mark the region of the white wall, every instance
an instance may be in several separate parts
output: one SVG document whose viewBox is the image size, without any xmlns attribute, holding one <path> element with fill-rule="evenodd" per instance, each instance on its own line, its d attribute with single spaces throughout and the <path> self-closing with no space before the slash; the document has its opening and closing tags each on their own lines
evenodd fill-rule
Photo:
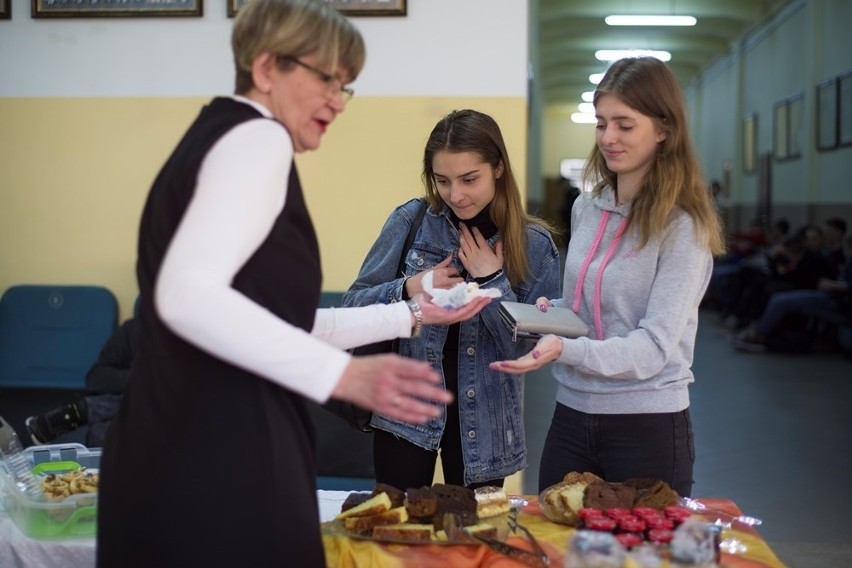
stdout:
<svg viewBox="0 0 852 568">
<path fill-rule="evenodd" d="M 204 17 L 136 18 L 91 18 L 31 19 L 30 0 L 12 0 L 12 20 L 0 20 L 0 97 L 103 96 L 207 96 L 232 92 L 233 73 L 229 41 L 231 21 L 226 14 L 226 0 L 204 0 Z M 351 19 L 363 32 L 368 46 L 368 63 L 354 87 L 359 94 L 389 96 L 526 96 L 528 33 L 526 0 L 409 0 L 407 17 L 359 17 Z"/>
</svg>

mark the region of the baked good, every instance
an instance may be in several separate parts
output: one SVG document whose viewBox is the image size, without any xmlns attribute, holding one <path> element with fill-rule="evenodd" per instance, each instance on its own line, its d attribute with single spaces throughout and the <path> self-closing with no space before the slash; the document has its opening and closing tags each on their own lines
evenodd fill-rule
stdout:
<svg viewBox="0 0 852 568">
<path fill-rule="evenodd" d="M 478 523 L 473 525 L 464 527 L 464 530 L 452 531 L 451 542 L 463 542 L 480 543 L 476 536 L 493 539 L 498 539 L 498 531 L 496 526 L 488 523 Z"/>
<path fill-rule="evenodd" d="M 470 526 L 477 522 L 476 510 L 477 506 L 474 490 L 461 486 L 442 484 L 434 484 L 431 489 L 436 498 L 437 504 L 436 511 L 433 517 L 433 524 L 436 530 L 444 529 L 444 515 L 449 514 L 456 516 L 460 526 Z"/>
<path fill-rule="evenodd" d="M 432 524 L 420 524 L 402 523 L 404 524 L 382 525 L 373 528 L 372 537 L 382 539 L 419 542 L 430 541 L 434 539 L 434 530 Z"/>
<path fill-rule="evenodd" d="M 368 499 L 360 504 L 353 507 L 338 514 L 336 520 L 344 520 L 351 517 L 364 517 L 374 515 L 385 512 L 391 509 L 391 502 L 389 496 L 383 492 Z"/>
<path fill-rule="evenodd" d="M 562 481 L 547 488 L 540 494 L 539 502 L 546 517 L 551 521 L 572 526 L 577 526 L 580 520 L 578 513 L 584 506 L 584 496 L 586 488 L 589 484 L 603 482 L 599 476 L 589 472 L 569 472 Z"/>
<path fill-rule="evenodd" d="M 590 472 L 569 472 L 564 476 L 563 481 L 569 483 L 584 483 L 587 485 L 591 483 L 600 482 L 604 481 L 602 478 L 595 474 Z"/>
<path fill-rule="evenodd" d="M 373 496 L 369 493 L 357 492 L 351 492 L 347 497 L 343 503 L 341 508 L 341 512 L 346 511 L 362 503 Z"/>
<path fill-rule="evenodd" d="M 477 507 L 476 513 L 478 518 L 482 519 L 500 515 L 509 512 L 510 506 L 506 492 L 503 488 L 495 486 L 478 487 L 474 490 Z"/>
<path fill-rule="evenodd" d="M 374 528 L 381 525 L 390 525 L 404 523 L 408 520 L 408 515 L 404 506 L 395 508 L 367 516 L 361 516 L 349 517 L 344 519 L 344 525 L 347 531 L 362 534 L 371 534 Z"/>
<path fill-rule="evenodd" d="M 635 507 L 650 507 L 660 510 L 667 506 L 674 505 L 678 502 L 679 496 L 667 483 L 661 480 L 650 478 L 631 478 L 622 482 L 626 485 L 634 488 L 637 492 Z"/>
<path fill-rule="evenodd" d="M 591 507 L 605 510 L 611 508 L 623 508 L 632 509 L 636 499 L 636 489 L 621 483 L 597 482 L 588 485 L 585 490 L 583 503 L 585 507 Z"/>
<path fill-rule="evenodd" d="M 406 496 L 404 491 L 390 485 L 383 483 L 376 483 L 372 492 L 370 495 L 373 496 L 377 495 L 382 492 L 387 493 L 391 501 L 391 507 L 394 508 L 399 507 L 404 505 Z"/>
<path fill-rule="evenodd" d="M 42 480 L 42 491 L 46 499 L 50 501 L 60 501 L 72 495 L 76 495 L 86 493 L 97 493 L 99 484 L 99 474 L 95 471 L 91 471 L 84 469 L 70 471 L 63 473 L 52 473 L 45 476 Z"/>
<path fill-rule="evenodd" d="M 408 512 L 409 516 L 419 519 L 429 519 L 431 523 L 432 516 L 438 509 L 438 499 L 429 487 L 413 487 L 406 491 L 405 507 Z"/>
</svg>

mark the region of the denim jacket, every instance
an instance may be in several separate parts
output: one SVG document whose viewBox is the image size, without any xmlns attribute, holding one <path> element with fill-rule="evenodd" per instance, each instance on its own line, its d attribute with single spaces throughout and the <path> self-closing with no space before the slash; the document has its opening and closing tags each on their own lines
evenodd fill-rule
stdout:
<svg viewBox="0 0 852 568">
<path fill-rule="evenodd" d="M 505 477 L 526 467 L 526 448 L 522 409 L 521 384 L 523 377 L 490 370 L 488 366 L 492 361 L 516 358 L 530 351 L 533 343 L 529 341 L 513 342 L 498 313 L 500 300 L 534 303 L 538 297 L 561 298 L 560 258 L 551 236 L 539 226 L 531 225 L 527 227 L 527 257 L 530 275 L 528 280 L 513 288 L 503 272 L 480 287 L 497 288 L 503 295 L 488 305 L 475 317 L 459 324 L 458 398 L 464 463 L 464 482 L 467 484 Z M 458 257 L 460 242 L 459 232 L 450 219 L 447 206 L 438 215 L 427 209 L 412 246 L 406 255 L 404 274 L 396 274 L 405 239 L 418 208 L 419 200 L 414 199 L 398 207 L 392 212 L 366 258 L 355 281 L 343 296 L 343 306 L 357 306 L 401 301 L 404 279 L 430 269 L 452 254 L 454 266 L 461 271 L 463 267 Z M 445 422 L 444 414 L 420 426 L 402 422 L 380 415 L 373 415 L 372 426 L 390 432 L 426 449 L 435 450 L 439 448 Z M 433 369 L 442 374 L 442 357 L 448 326 L 425 326 L 418 338 L 399 340 L 399 354 L 431 363 Z M 488 241 L 492 248 L 500 237 L 499 232 Z"/>
</svg>

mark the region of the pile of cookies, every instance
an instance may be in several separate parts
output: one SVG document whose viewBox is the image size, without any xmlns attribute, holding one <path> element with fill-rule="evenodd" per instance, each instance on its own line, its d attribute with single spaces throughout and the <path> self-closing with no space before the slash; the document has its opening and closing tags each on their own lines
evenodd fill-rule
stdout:
<svg viewBox="0 0 852 568">
<path fill-rule="evenodd" d="M 99 482 L 99 472 L 87 470 L 84 468 L 60 474 L 48 474 L 42 480 L 42 490 L 46 499 L 50 501 L 61 501 L 73 495 L 97 493 Z"/>
</svg>

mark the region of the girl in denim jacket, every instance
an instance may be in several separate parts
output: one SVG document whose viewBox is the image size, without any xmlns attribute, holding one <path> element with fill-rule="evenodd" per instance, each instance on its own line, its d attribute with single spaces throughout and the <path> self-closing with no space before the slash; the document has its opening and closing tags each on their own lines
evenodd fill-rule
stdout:
<svg viewBox="0 0 852 568">
<path fill-rule="evenodd" d="M 435 288 L 447 288 L 464 281 L 499 290 L 504 300 L 532 303 L 540 296 L 552 297 L 560 295 L 559 254 L 551 235 L 552 229 L 543 221 L 526 214 L 499 127 L 490 116 L 470 109 L 448 113 L 433 129 L 425 149 L 422 174 L 428 207 L 410 250 L 405 252 L 404 274 L 396 274 L 406 236 L 420 205 L 420 200 L 412 200 L 394 209 L 363 263 L 357 278 L 343 298 L 344 307 L 402 301 L 423 291 L 422 278 L 431 269 Z M 518 357 L 532 348 L 526 341 L 513 342 L 498 313 L 499 302 L 492 302 L 473 318 L 458 324 L 425 326 L 420 337 L 400 340 L 399 353 L 428 362 L 443 375 L 446 388 L 456 396 L 443 415 L 419 426 L 376 414 L 372 418 L 376 480 L 402 489 L 431 485 L 440 448 L 445 483 L 469 486 L 502 485 L 504 478 L 526 466 L 526 448 L 522 414 L 521 377 L 488 368 L 491 361 Z"/>
</svg>

